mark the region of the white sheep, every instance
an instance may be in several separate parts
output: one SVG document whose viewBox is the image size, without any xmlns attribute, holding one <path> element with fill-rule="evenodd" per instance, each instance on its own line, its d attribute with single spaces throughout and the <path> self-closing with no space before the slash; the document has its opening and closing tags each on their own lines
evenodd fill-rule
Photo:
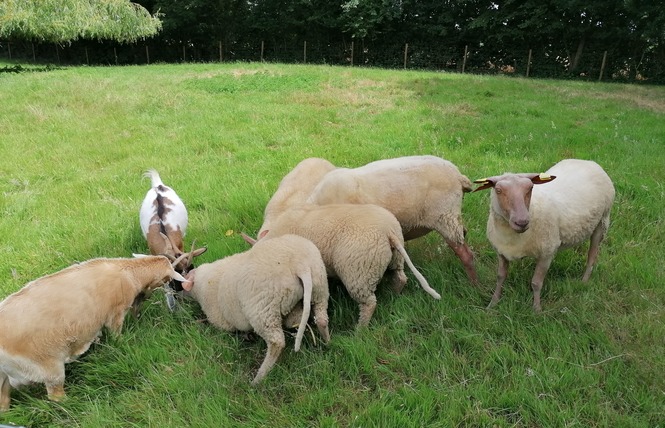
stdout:
<svg viewBox="0 0 665 428">
<path fill-rule="evenodd" d="M 272 222 L 271 229 L 265 231 L 261 241 L 286 234 L 295 234 L 306 238 L 313 242 L 320 251 L 329 276 L 340 278 L 352 299 L 357 302 L 360 308 L 358 327 L 367 326 L 377 305 L 375 293 L 378 284 L 387 270 L 392 270 L 394 287 L 399 293 L 407 281 L 403 266 L 405 261 L 425 291 L 438 300 L 441 296 L 430 287 L 426 280 L 414 266 L 405 250 L 402 232 L 399 222 L 389 211 L 374 205 L 335 204 L 322 206 L 310 204 L 304 204 L 289 209 Z"/>
<path fill-rule="evenodd" d="M 173 189 L 163 183 L 157 171 L 149 170 L 143 175 L 151 178 L 151 187 L 147 192 L 140 208 L 140 224 L 142 232 L 148 243 L 150 254 L 155 255 L 163 255 L 173 261 L 178 257 L 180 261 L 175 268 L 180 273 L 185 274 L 192 266 L 192 259 L 206 251 L 205 247 L 196 250 L 193 243 L 188 257 L 180 258 L 184 252 L 184 238 L 188 224 L 188 214 L 184 203 Z M 176 282 L 165 286 L 168 308 L 175 310 L 174 291 L 182 290 Z M 137 312 L 143 299 L 141 296 L 134 304 L 134 312 Z"/>
<path fill-rule="evenodd" d="M 477 274 L 474 267 L 473 254 L 464 240 L 465 231 L 461 217 L 463 194 L 471 191 L 472 185 L 469 179 L 460 173 L 457 167 L 449 161 L 433 156 L 410 156 L 376 161 L 355 169 L 338 168 L 326 174 L 314 190 L 307 202 L 321 205 L 338 203 L 371 204 L 380 206 L 393 213 L 401 225 L 405 240 L 415 239 L 435 230 L 439 233 L 461 261 L 468 277 L 473 283 L 477 283 Z"/>
<path fill-rule="evenodd" d="M 503 284 L 506 278 L 510 261 L 524 257 L 534 257 L 537 261 L 531 284 L 533 291 L 533 307 L 536 312 L 541 312 L 540 295 L 543 282 L 550 265 L 558 250 L 578 245 L 590 238 L 587 261 L 582 281 L 588 280 L 598 255 L 600 243 L 604 238 L 609 227 L 610 213 L 615 194 L 613 183 L 603 169 L 593 161 L 567 159 L 558 163 L 543 174 L 506 174 L 474 181 L 482 185 L 475 190 L 491 188 L 490 211 L 487 227 L 487 236 L 498 254 L 499 259 L 496 288 L 489 306 L 494 306 L 500 299 Z M 534 184 L 548 184 L 534 187 Z"/>
<path fill-rule="evenodd" d="M 293 319 L 293 313 L 302 313 L 295 341 L 295 351 L 299 350 L 312 305 L 316 324 L 324 342 L 329 342 L 328 317 L 327 312 L 329 293 L 325 267 L 318 249 L 309 241 L 296 235 L 286 235 L 279 238 L 258 242 L 250 250 L 232 255 L 211 263 L 203 264 L 186 274 L 187 282 L 183 283 L 184 292 L 197 301 L 211 323 L 221 329 L 229 331 L 254 331 L 267 342 L 266 355 L 252 383 L 258 384 L 273 367 L 285 346 L 285 339 L 282 325 L 286 318 Z"/>
<path fill-rule="evenodd" d="M 319 158 L 307 158 L 298 163 L 288 174 L 283 177 L 276 191 L 267 204 L 264 211 L 264 220 L 263 224 L 259 230 L 259 238 L 266 230 L 270 229 L 272 221 L 284 212 L 289 208 L 305 203 L 316 186 L 327 173 L 335 169 L 335 166 L 327 160 Z"/>
<path fill-rule="evenodd" d="M 56 273 L 36 279 L 0 302 L 0 412 L 9 409 L 11 388 L 33 382 L 45 383 L 49 399 L 56 401 L 64 399 L 65 363 L 69 363 L 85 352 L 101 333 L 102 328 L 106 327 L 113 333 L 120 333 L 126 313 L 138 295 L 148 292 L 172 280 L 185 281 L 165 256 L 147 256 L 134 259 L 95 259 L 71 266 Z"/>
</svg>

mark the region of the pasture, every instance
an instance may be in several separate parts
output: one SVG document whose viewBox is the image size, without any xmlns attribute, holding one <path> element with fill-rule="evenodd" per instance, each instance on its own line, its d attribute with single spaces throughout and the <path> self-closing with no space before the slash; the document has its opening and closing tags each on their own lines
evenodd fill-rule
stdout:
<svg viewBox="0 0 665 428">
<path fill-rule="evenodd" d="M 43 384 L 13 391 L 10 411 L 0 414 L 0 423 L 39 427 L 199 427 L 218 426 L 417 427 L 486 426 L 509 427 L 665 427 L 665 227 L 662 215 L 665 204 L 665 87 L 654 87 L 340 67 L 239 63 L 67 68 L 43 72 L 0 75 L 0 299 L 32 280 L 93 257 L 128 257 L 148 250 L 138 223 L 138 210 L 149 185 L 142 172 L 153 167 L 178 193 L 190 210 L 186 246 L 195 240 L 209 249 L 196 263 L 209 262 L 248 248 L 239 232 L 255 234 L 262 222 L 263 208 L 284 175 L 304 157 L 322 157 L 341 167 L 355 167 L 377 159 L 429 153 L 450 160 L 472 180 L 505 172 L 542 172 L 564 157 L 595 159 L 613 179 L 617 193 L 609 233 L 589 283 L 581 283 L 587 247 L 559 252 L 544 282 L 541 315 L 531 311 L 533 260 L 513 263 L 499 306 L 486 311 L 495 284 L 496 256 L 485 235 L 489 196 L 486 191 L 465 195 L 463 214 L 481 285 L 470 285 L 460 262 L 437 234 L 407 243 L 411 259 L 443 298 L 437 302 L 419 288 L 412 275 L 401 296 L 386 286 L 378 288 L 378 306 L 369 327 L 356 332 L 357 307 L 336 281 L 331 281 L 330 321 L 331 343 L 325 346 L 308 334 L 299 353 L 293 352 L 293 338 L 265 382 L 254 388 L 249 384 L 264 356 L 265 342 L 219 331 L 203 322 L 200 308 L 191 301 L 175 314 L 169 313 L 161 291 L 154 293 L 138 319 L 128 316 L 121 336 L 106 335 L 76 362 L 67 365 L 66 401 L 48 402 Z"/>
</svg>

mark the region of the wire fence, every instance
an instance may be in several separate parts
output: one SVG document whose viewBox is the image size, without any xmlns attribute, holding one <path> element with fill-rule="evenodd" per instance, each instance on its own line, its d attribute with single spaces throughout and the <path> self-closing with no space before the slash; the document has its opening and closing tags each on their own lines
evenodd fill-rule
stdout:
<svg viewBox="0 0 665 428">
<path fill-rule="evenodd" d="M 423 44 L 366 43 L 361 41 L 327 43 L 251 41 L 236 41 L 229 43 L 214 41 L 198 44 L 161 41 L 148 41 L 132 44 L 118 44 L 114 42 L 81 41 L 66 45 L 18 41 L 0 41 L 0 56 L 13 61 L 23 61 L 39 64 L 68 65 L 133 65 L 159 63 L 200 62 L 261 62 L 319 64 L 374 67 L 400 69 L 417 69 L 482 74 L 501 74 L 527 77 L 576 79 L 665 84 L 665 58 L 661 58 L 654 52 L 628 58 L 619 56 L 622 50 L 611 47 L 590 46 L 573 62 L 569 53 L 552 49 L 496 49 L 490 46 L 449 48 L 430 46 Z"/>
</svg>

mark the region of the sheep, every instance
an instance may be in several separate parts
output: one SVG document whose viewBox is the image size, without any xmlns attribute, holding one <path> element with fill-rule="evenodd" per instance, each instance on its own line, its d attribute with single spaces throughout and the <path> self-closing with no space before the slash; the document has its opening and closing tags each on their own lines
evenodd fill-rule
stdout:
<svg viewBox="0 0 665 428">
<path fill-rule="evenodd" d="M 126 312 L 139 294 L 150 291 L 173 279 L 182 281 L 186 279 L 176 272 L 167 258 L 163 256 L 148 256 L 143 258 L 129 259 L 117 259 L 99 258 L 76 264 L 53 274 L 36 279 L 0 302 L 0 323 L 2 330 L 0 337 L 0 411 L 9 410 L 11 388 L 32 382 L 45 383 L 49 400 L 59 401 L 64 398 L 65 365 L 87 351 L 105 326 L 114 334 L 120 334 Z"/>
<path fill-rule="evenodd" d="M 313 305 L 314 318 L 323 341 L 327 344 L 330 338 L 327 312 L 329 293 L 325 267 L 318 249 L 309 241 L 296 235 L 285 235 L 279 238 L 258 242 L 250 250 L 232 255 L 211 263 L 203 264 L 186 274 L 187 282 L 183 283 L 184 293 L 197 301 L 211 323 L 222 330 L 231 331 L 254 331 L 267 342 L 267 350 L 265 358 L 252 382 L 255 385 L 262 381 L 274 365 L 286 345 L 282 324 L 301 312 L 295 343 L 295 351 L 299 351 L 305 328 Z"/>
<path fill-rule="evenodd" d="M 476 180 L 480 185 L 475 191 L 491 188 L 490 212 L 487 224 L 487 237 L 498 254 L 497 285 L 488 308 L 495 306 L 501 297 L 502 287 L 507 275 L 510 261 L 524 257 L 534 257 L 537 261 L 531 284 L 533 292 L 533 307 L 536 312 L 541 312 L 540 294 L 547 271 L 558 250 L 579 245 L 590 238 L 586 267 L 582 279 L 583 283 L 588 280 L 599 253 L 599 247 L 609 227 L 610 213 L 615 194 L 613 183 L 604 170 L 596 162 L 576 159 L 566 159 L 558 163 L 543 174 L 509 174 Z"/>
<path fill-rule="evenodd" d="M 259 231 L 259 237 L 265 231 L 270 229 L 272 221 L 289 208 L 304 203 L 309 197 L 316 186 L 327 173 L 335 169 L 335 166 L 327 160 L 319 158 L 307 158 L 298 163 L 281 181 L 277 190 L 267 204 L 264 211 L 264 221 Z"/>
<path fill-rule="evenodd" d="M 464 240 L 465 232 L 461 215 L 463 194 L 472 190 L 472 185 L 469 179 L 460 173 L 457 167 L 448 161 L 435 156 L 426 155 L 401 157 L 376 161 L 354 169 L 338 168 L 326 174 L 314 190 L 308 201 L 319 205 L 339 203 L 368 204 L 379 205 L 394 214 L 402 228 L 405 240 L 415 239 L 435 230 L 441 235 L 463 264 L 466 274 L 472 283 L 477 284 L 478 279 L 474 264 L 474 255 Z"/>
<path fill-rule="evenodd" d="M 146 194 L 140 209 L 140 224 L 143 234 L 147 241 L 150 253 L 154 255 L 164 255 L 171 260 L 178 258 L 184 253 L 184 238 L 188 223 L 188 215 L 187 210 L 183 202 L 173 189 L 164 184 L 156 170 L 149 170 L 143 176 L 151 178 L 151 187 Z M 182 258 L 175 268 L 178 273 L 185 274 L 192 266 L 192 259 L 206 251 L 205 247 L 195 250 L 192 243 L 191 257 Z M 175 309 L 174 291 L 182 291 L 178 283 L 173 282 L 165 287 L 167 304 L 171 311 Z M 139 307 L 143 300 L 143 295 L 134 303 L 134 312 L 137 313 Z"/>
<path fill-rule="evenodd" d="M 401 291 L 407 280 L 403 267 L 405 261 L 425 291 L 436 299 L 440 299 L 440 295 L 430 287 L 426 280 L 414 266 L 405 250 L 402 232 L 399 222 L 389 211 L 374 205 L 337 204 L 320 206 L 311 204 L 305 204 L 289 209 L 272 222 L 271 229 L 264 231 L 258 240 L 269 239 L 291 233 L 311 240 L 320 251 L 329 276 L 340 278 L 352 299 L 358 303 L 360 311 L 357 327 L 363 327 L 368 325 L 377 305 L 375 293 L 377 286 L 387 269 L 393 270 L 393 285 L 397 293 Z"/>
</svg>

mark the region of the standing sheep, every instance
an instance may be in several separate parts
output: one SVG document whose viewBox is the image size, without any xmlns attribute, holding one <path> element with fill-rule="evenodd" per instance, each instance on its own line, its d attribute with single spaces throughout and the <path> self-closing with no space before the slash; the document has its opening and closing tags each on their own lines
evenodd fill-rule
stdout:
<svg viewBox="0 0 665 428">
<path fill-rule="evenodd" d="M 261 241 L 245 252 L 232 255 L 212 263 L 204 264 L 190 271 L 186 277 L 188 282 L 182 283 L 185 293 L 192 296 L 200 305 L 210 322 L 218 328 L 229 331 L 254 331 L 267 342 L 266 355 L 252 383 L 258 384 L 273 367 L 285 346 L 285 337 L 281 326 L 286 318 L 292 319 L 292 312 L 302 313 L 296 337 L 295 350 L 299 350 L 312 305 L 316 324 L 325 343 L 329 341 L 328 319 L 327 310 L 329 294 L 325 267 L 318 250 L 309 240 L 293 235 L 286 235 L 277 239 Z"/>
<path fill-rule="evenodd" d="M 473 260 L 473 254 L 464 240 L 465 231 L 461 216 L 463 193 L 471 191 L 472 185 L 469 179 L 460 173 L 456 166 L 450 162 L 434 156 L 409 156 L 376 161 L 355 169 L 339 168 L 326 174 L 314 190 L 308 201 L 320 205 L 340 203 L 371 204 L 381 206 L 395 215 L 402 228 L 405 240 L 415 239 L 435 230 L 439 233 L 461 261 L 468 277 L 474 283 L 478 282 Z"/>
<path fill-rule="evenodd" d="M 58 401 L 64 398 L 65 364 L 72 361 L 85 352 L 101 333 L 103 326 L 116 334 L 120 332 L 126 312 L 139 294 L 148 292 L 172 280 L 185 281 L 183 277 L 175 271 L 167 258 L 162 256 L 148 256 L 135 259 L 95 259 L 71 266 L 56 273 L 34 280 L 15 293 L 0 302 L 0 412 L 9 409 L 11 388 L 33 382 L 45 383 L 49 399 Z"/>
<path fill-rule="evenodd" d="M 487 236 L 497 252 L 499 260 L 496 287 L 489 306 L 495 306 L 501 297 L 502 287 L 507 275 L 510 261 L 524 257 L 532 257 L 537 259 L 535 270 L 531 283 L 533 291 L 533 307 L 536 312 L 541 312 L 540 295 L 544 279 L 551 263 L 559 249 L 576 246 L 590 239 L 587 261 L 582 281 L 588 280 L 598 255 L 600 243 L 604 238 L 609 227 L 610 213 L 615 194 L 613 183 L 603 169 L 595 162 L 568 158 L 558 163 L 543 174 L 506 174 L 474 181 L 482 185 L 476 191 L 491 188 L 490 211 L 487 227 Z M 546 183 L 550 184 L 534 187 Z"/>
<path fill-rule="evenodd" d="M 289 208 L 305 203 L 314 189 L 325 175 L 329 172 L 335 169 L 335 166 L 327 160 L 319 158 L 307 158 L 298 163 L 281 181 L 276 191 L 266 206 L 264 212 L 264 221 L 259 231 L 259 236 L 271 227 L 271 223 L 280 215 Z"/>
<path fill-rule="evenodd" d="M 389 211 L 374 205 L 337 204 L 320 206 L 309 204 L 305 204 L 288 210 L 272 222 L 272 229 L 265 231 L 261 238 L 268 239 L 290 233 L 302 236 L 313 242 L 320 251 L 329 276 L 336 277 L 342 281 L 350 295 L 359 304 L 360 310 L 358 327 L 367 326 L 377 305 L 375 291 L 386 270 L 393 270 L 393 281 L 395 290 L 400 292 L 407 280 L 403 266 L 405 261 L 418 280 L 422 288 L 437 300 L 441 296 L 429 286 L 425 278 L 418 272 L 405 251 L 402 231 L 399 223 Z"/>
</svg>

